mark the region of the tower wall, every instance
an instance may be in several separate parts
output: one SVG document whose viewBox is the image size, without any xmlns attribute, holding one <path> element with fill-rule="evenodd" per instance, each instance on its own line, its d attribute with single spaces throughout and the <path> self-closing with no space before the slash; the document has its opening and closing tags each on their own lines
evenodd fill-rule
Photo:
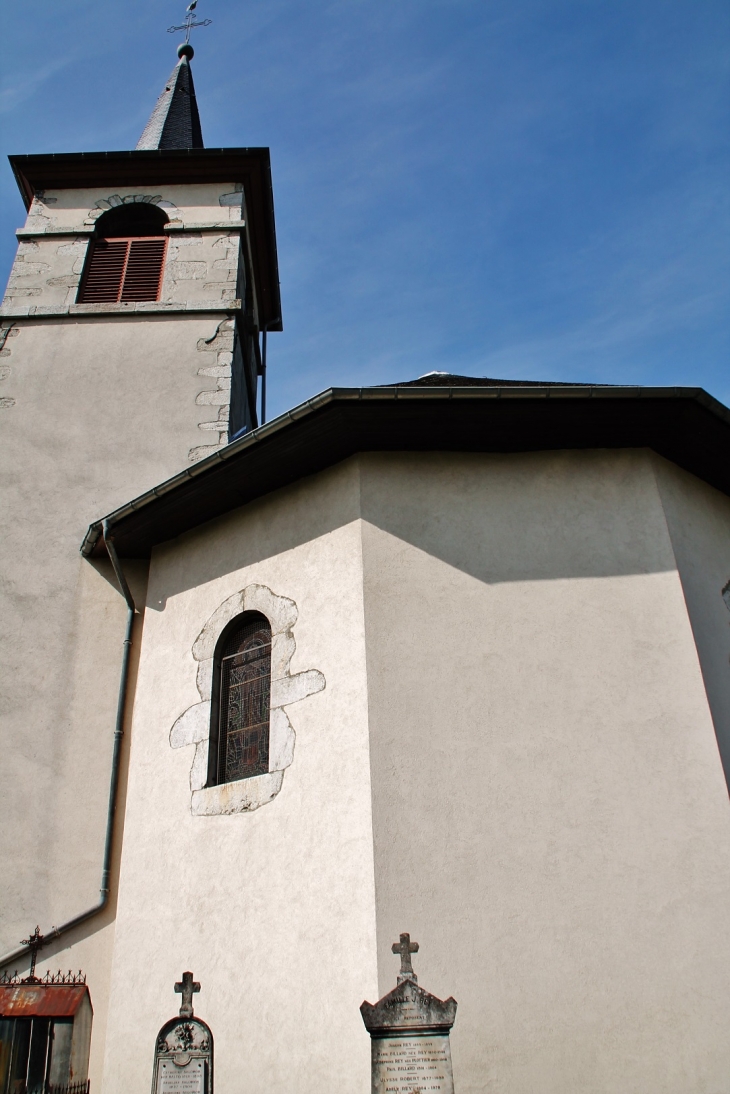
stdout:
<svg viewBox="0 0 730 1094">
<path fill-rule="evenodd" d="M 87 525 L 100 512 L 109 512 L 226 444 L 230 431 L 253 424 L 256 362 L 250 330 L 255 327 L 255 294 L 248 272 L 242 186 L 224 184 L 163 187 L 160 194 L 139 194 L 137 188 L 47 191 L 33 200 L 1 311 L 0 392 L 3 537 L 3 572 L 0 643 L 5 695 L 2 733 L 6 787 L 0 798 L 0 851 L 8 880 L 0 927 L 0 954 L 15 948 L 30 926 L 60 924 L 94 903 L 98 896 L 108 793 L 109 770 L 125 608 L 108 565 L 82 563 L 78 548 Z M 135 304 L 75 304 L 78 286 L 95 220 L 108 208 L 139 198 L 160 203 L 171 220 L 161 301 Z M 235 419 L 229 418 L 232 386 L 236 388 Z"/>
<path fill-rule="evenodd" d="M 0 314 L 16 316 L 60 313 L 85 314 L 91 309 L 107 314 L 110 310 L 152 312 L 174 307 L 193 308 L 207 305 L 217 308 L 236 299 L 239 274 L 239 242 L 246 225 L 242 184 L 232 183 L 171 185 L 161 186 L 158 193 L 144 192 L 137 186 L 98 189 L 48 190 L 36 195 L 29 209 L 26 223 L 19 231 L 19 246 Z M 113 207 L 146 202 L 164 210 L 169 219 L 167 234 L 170 239 L 160 301 L 141 304 L 75 305 L 88 242 L 99 216 Z"/>
</svg>

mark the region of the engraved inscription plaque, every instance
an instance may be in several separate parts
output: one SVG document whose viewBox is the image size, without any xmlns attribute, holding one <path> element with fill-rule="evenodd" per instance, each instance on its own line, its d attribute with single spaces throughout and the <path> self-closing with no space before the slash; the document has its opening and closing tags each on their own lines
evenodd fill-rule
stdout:
<svg viewBox="0 0 730 1094">
<path fill-rule="evenodd" d="M 401 968 L 396 988 L 374 1005 L 364 1002 L 360 1008 L 364 1023 L 371 1037 L 372 1053 L 372 1094 L 454 1094 L 449 1035 L 455 1019 L 457 1003 L 452 999 L 442 1001 L 420 988 L 411 963 L 411 954 L 418 951 L 418 943 L 411 943 L 409 934 L 401 934 L 399 943 L 393 944 L 393 952 L 401 955 Z"/>
<path fill-rule="evenodd" d="M 161 1060 L 158 1064 L 158 1077 L 157 1090 L 158 1094 L 206 1094 L 205 1072 L 206 1066 L 204 1061 L 191 1059 L 187 1064 L 181 1067 L 170 1061 Z"/>
<path fill-rule="evenodd" d="M 372 1094 L 452 1094 L 453 1084 L 449 1037 L 447 1033 L 432 1035 L 413 1035 L 378 1038 L 372 1038 Z"/>
<path fill-rule="evenodd" d="M 175 985 L 175 990 L 182 994 L 182 1003 L 178 1017 L 170 1020 L 160 1030 L 156 1043 L 152 1087 L 152 1094 L 213 1094 L 213 1040 L 210 1028 L 193 1014 L 192 995 L 200 990 L 200 985 L 193 980 L 192 973 L 185 972 L 180 983 Z"/>
</svg>

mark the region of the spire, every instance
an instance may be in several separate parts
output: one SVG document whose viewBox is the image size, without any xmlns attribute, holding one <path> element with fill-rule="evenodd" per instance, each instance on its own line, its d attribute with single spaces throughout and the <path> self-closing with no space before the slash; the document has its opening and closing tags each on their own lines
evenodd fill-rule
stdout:
<svg viewBox="0 0 730 1094">
<path fill-rule="evenodd" d="M 136 146 L 138 150 L 203 148 L 202 132 L 196 100 L 190 61 L 194 54 L 193 48 L 187 41 L 178 48 L 179 61 L 169 78 L 162 93 Z"/>
</svg>

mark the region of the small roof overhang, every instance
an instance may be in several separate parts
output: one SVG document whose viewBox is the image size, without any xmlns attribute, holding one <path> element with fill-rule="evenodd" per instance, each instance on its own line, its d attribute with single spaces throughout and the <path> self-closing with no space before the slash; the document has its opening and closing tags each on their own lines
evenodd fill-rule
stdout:
<svg viewBox="0 0 730 1094">
<path fill-rule="evenodd" d="M 88 989 L 85 985 L 70 986 L 61 984 L 18 984 L 9 986 L 0 986 L 0 1018 L 73 1017 L 87 998 L 91 1007 Z"/>
<path fill-rule="evenodd" d="M 258 295 L 261 325 L 267 324 L 270 330 L 281 330 L 281 308 L 269 148 L 208 148 L 204 149 L 165 149 L 88 153 L 43 154 L 10 156 L 9 160 L 26 207 L 30 208 L 35 192 L 43 190 L 95 187 L 110 188 L 137 186 L 148 188 L 179 183 L 239 182 L 243 184 L 246 200 L 248 223 Z"/>
<path fill-rule="evenodd" d="M 730 496 L 730 411 L 700 388 L 643 388 L 534 385 L 529 386 L 421 387 L 402 386 L 356 389 L 331 389 L 253 431 L 113 512 L 107 519 L 120 557 L 149 557 L 153 547 L 270 492 L 341 461 L 358 452 L 379 451 L 524 452 L 546 450 L 648 447 Z M 91 525 L 80 549 L 85 556 L 103 552 L 102 520 Z"/>
</svg>

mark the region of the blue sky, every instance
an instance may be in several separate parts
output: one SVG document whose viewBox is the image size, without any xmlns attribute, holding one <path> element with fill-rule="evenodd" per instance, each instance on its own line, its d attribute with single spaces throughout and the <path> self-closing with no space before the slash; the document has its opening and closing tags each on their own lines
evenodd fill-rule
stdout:
<svg viewBox="0 0 730 1094">
<path fill-rule="evenodd" d="M 409 379 L 434 369 L 479 376 L 628 384 L 699 385 L 730 404 L 729 206 L 730 148 L 730 6 L 714 0 L 392 0 L 387 4 L 373 0 L 199 0 L 198 14 L 214 23 L 194 33 L 194 72 L 206 146 L 266 145 L 271 147 L 285 331 L 270 336 L 269 417 L 331 385 L 367 385 Z M 1 115 L 4 153 L 83 151 L 133 148 L 175 59 L 178 36 L 165 33 L 168 25 L 182 22 L 185 4 L 166 0 L 40 0 L 5 8 Z M 2 166 L 1 276 L 9 271 L 24 212 L 7 163 Z"/>
</svg>

